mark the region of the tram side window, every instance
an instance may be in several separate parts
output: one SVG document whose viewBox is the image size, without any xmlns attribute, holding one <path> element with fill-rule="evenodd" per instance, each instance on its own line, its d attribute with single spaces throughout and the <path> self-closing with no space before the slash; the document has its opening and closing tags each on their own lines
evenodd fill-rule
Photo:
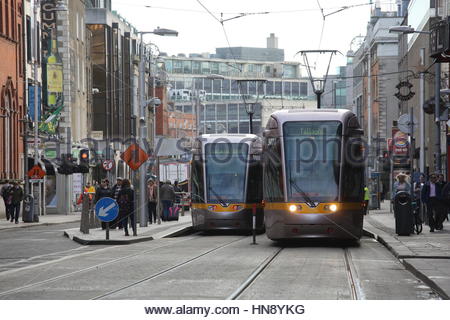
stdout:
<svg viewBox="0 0 450 320">
<path fill-rule="evenodd" d="M 202 161 L 193 161 L 192 164 L 192 202 L 195 203 L 204 203 L 204 195 L 203 174 L 203 170 Z"/>
<path fill-rule="evenodd" d="M 262 201 L 262 196 L 263 190 L 262 185 L 262 164 L 258 161 L 250 162 L 249 169 L 249 174 L 247 188 L 247 203 L 257 203 Z"/>
<path fill-rule="evenodd" d="M 346 139 L 347 140 L 346 147 L 346 155 L 344 158 L 345 162 L 343 166 L 342 197 L 343 201 L 360 202 L 363 200 L 364 176 L 364 158 L 363 145 L 360 137 L 351 137 Z"/>
<path fill-rule="evenodd" d="M 264 175 L 264 197 L 267 201 L 276 202 L 283 202 L 283 188 L 281 151 L 280 138 L 267 138 L 266 149 L 264 153 L 264 162 L 265 166 Z"/>
</svg>

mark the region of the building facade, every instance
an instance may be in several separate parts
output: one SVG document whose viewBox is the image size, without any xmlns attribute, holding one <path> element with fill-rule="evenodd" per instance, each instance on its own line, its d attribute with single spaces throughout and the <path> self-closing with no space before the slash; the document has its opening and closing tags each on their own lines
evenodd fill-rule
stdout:
<svg viewBox="0 0 450 320">
<path fill-rule="evenodd" d="M 23 168 L 24 156 L 24 148 L 22 135 L 24 131 L 24 126 L 22 121 L 24 118 L 26 104 L 24 98 L 24 79 L 25 79 L 23 26 L 24 10 L 23 1 L 19 0 L 2 0 L 0 3 L 0 111 L 0 184 L 6 180 L 21 180 L 24 176 Z M 0 208 L 0 213 L 5 210 Z"/>
<path fill-rule="evenodd" d="M 182 114 L 191 115 L 198 115 L 199 132 L 206 133 L 250 133 L 248 108 L 250 104 L 254 107 L 253 124 L 253 133 L 261 134 L 268 118 L 272 112 L 284 108 L 311 108 L 315 99 L 308 79 L 301 76 L 300 64 L 296 62 L 288 62 L 281 60 L 284 56 L 283 50 L 275 48 L 239 48 L 236 52 L 235 58 L 228 57 L 222 47 L 218 48 L 215 55 L 204 54 L 200 55 L 192 54 L 188 57 L 181 55 L 163 58 L 170 82 L 169 99 L 174 102 L 172 108 Z M 186 121 L 187 127 L 182 131 L 197 131 L 189 126 L 190 122 Z M 262 60 L 264 56 L 270 57 L 266 60 Z"/>
</svg>

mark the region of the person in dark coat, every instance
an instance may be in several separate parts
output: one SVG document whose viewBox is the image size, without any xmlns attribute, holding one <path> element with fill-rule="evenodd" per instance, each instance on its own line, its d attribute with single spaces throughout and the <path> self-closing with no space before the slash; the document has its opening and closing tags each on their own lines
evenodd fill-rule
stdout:
<svg viewBox="0 0 450 320">
<path fill-rule="evenodd" d="M 94 203 L 96 203 L 103 198 L 107 197 L 111 197 L 111 190 L 108 186 L 108 182 L 107 179 L 103 179 L 99 187 L 97 187 L 94 200 Z M 101 222 L 102 229 L 105 230 L 106 228 L 106 222 Z"/>
<path fill-rule="evenodd" d="M 167 181 L 161 186 L 160 191 L 160 198 L 163 205 L 163 221 L 167 221 L 169 216 L 169 210 L 173 205 L 174 200 L 175 202 L 175 192 L 173 187 L 170 182 L 171 181 Z"/>
<path fill-rule="evenodd" d="M 129 219 L 134 233 L 136 233 L 135 227 L 134 214 L 134 191 L 131 187 L 130 181 L 127 178 L 122 181 L 121 189 L 118 195 L 119 215 L 119 219 L 125 232 L 125 236 L 129 236 L 128 229 L 128 221 Z"/>
<path fill-rule="evenodd" d="M 156 223 L 157 213 L 156 215 L 157 199 L 157 189 L 154 181 L 149 179 L 147 187 L 148 203 L 148 211 L 149 223 L 152 224 L 153 222 Z"/>
<path fill-rule="evenodd" d="M 427 208 L 427 213 L 429 222 L 430 232 L 434 232 L 435 229 L 440 230 L 442 229 L 442 223 L 440 223 L 443 210 L 442 199 L 442 184 L 438 183 L 438 176 L 435 174 L 430 174 L 430 180 L 422 187 L 421 198 L 422 202 L 426 204 Z"/>
<path fill-rule="evenodd" d="M 9 193 L 11 201 L 12 201 L 10 209 L 10 215 L 11 222 L 15 222 L 17 224 L 19 223 L 19 219 L 21 203 L 24 198 L 24 192 L 22 188 L 20 186 L 17 181 L 14 181 L 11 188 L 9 189 Z"/>
<path fill-rule="evenodd" d="M 3 199 L 5 206 L 6 216 L 6 220 L 9 221 L 11 216 L 12 196 L 10 196 L 9 192 L 13 185 L 8 182 L 5 182 L 7 183 L 3 185 L 1 189 L 1 195 Z"/>
<path fill-rule="evenodd" d="M 111 192 L 111 196 L 114 200 L 118 201 L 118 195 L 121 189 L 122 182 L 122 178 L 121 177 L 117 177 L 116 180 L 116 184 L 112 187 Z M 111 228 L 115 228 L 117 227 L 120 229 L 122 229 L 122 225 L 120 220 L 118 219 L 120 218 L 117 218 L 109 223 Z M 109 185 L 109 180 L 108 183 Z"/>
</svg>

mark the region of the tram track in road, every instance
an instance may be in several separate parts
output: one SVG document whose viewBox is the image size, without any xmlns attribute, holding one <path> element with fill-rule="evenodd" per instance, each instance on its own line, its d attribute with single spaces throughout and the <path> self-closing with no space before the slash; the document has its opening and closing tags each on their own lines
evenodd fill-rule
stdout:
<svg viewBox="0 0 450 320">
<path fill-rule="evenodd" d="M 354 300 L 364 300 L 365 296 L 360 285 L 360 283 L 358 275 L 356 271 L 350 251 L 348 248 L 343 248 L 344 254 L 344 260 L 346 271 L 347 276 L 350 289 L 351 299 Z"/>
<path fill-rule="evenodd" d="M 241 285 L 240 287 L 229 296 L 225 299 L 228 300 L 237 300 L 253 282 L 257 279 L 259 275 L 263 273 L 267 268 L 276 258 L 285 248 L 286 247 L 281 247 L 276 250 L 276 251 L 263 261 Z"/>
<path fill-rule="evenodd" d="M 138 280 L 125 286 L 123 286 L 114 290 L 100 295 L 90 299 L 91 300 L 100 300 L 107 297 L 120 292 L 142 284 L 148 281 L 150 281 L 168 273 L 182 267 L 187 265 L 204 257 L 210 254 L 227 247 L 235 243 L 243 240 L 249 238 L 249 236 L 245 236 L 216 247 L 177 264 L 173 266 L 167 268 L 151 275 Z"/>
<path fill-rule="evenodd" d="M 36 282 L 27 284 L 20 287 L 0 292 L 0 301 L 5 296 L 20 292 L 35 287 L 48 284 L 90 271 L 100 269 L 124 261 L 131 258 L 150 253 L 153 251 L 168 247 L 187 240 L 196 240 L 195 236 L 187 238 L 159 246 L 153 247 L 150 249 L 131 254 L 118 258 L 84 268 L 71 272 L 59 275 L 51 278 Z M 42 263 L 0 273 L 0 276 L 8 275 L 12 273 L 20 272 L 21 270 L 33 268 L 46 266 L 69 259 L 112 249 L 122 246 L 112 246 L 114 247 L 109 247 L 90 251 L 71 256 L 66 256 L 60 259 L 49 261 Z"/>
</svg>

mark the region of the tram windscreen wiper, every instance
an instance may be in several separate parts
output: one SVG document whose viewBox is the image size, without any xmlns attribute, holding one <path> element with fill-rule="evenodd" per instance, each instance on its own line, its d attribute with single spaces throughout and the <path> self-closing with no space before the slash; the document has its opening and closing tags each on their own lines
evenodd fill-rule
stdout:
<svg viewBox="0 0 450 320">
<path fill-rule="evenodd" d="M 228 205 L 210 186 L 209 188 L 210 190 L 214 195 L 220 203 L 221 205 L 225 207 L 228 206 Z"/>
<path fill-rule="evenodd" d="M 306 202 L 310 207 L 314 207 L 316 206 L 313 200 L 300 188 L 292 177 L 290 177 L 290 182 L 294 187 L 298 193 L 300 193 Z"/>
<path fill-rule="evenodd" d="M 209 189 L 217 199 L 220 203 L 222 206 L 227 207 L 228 205 L 217 193 L 211 186 L 211 183 L 209 178 L 208 180 L 208 187 Z"/>
</svg>

